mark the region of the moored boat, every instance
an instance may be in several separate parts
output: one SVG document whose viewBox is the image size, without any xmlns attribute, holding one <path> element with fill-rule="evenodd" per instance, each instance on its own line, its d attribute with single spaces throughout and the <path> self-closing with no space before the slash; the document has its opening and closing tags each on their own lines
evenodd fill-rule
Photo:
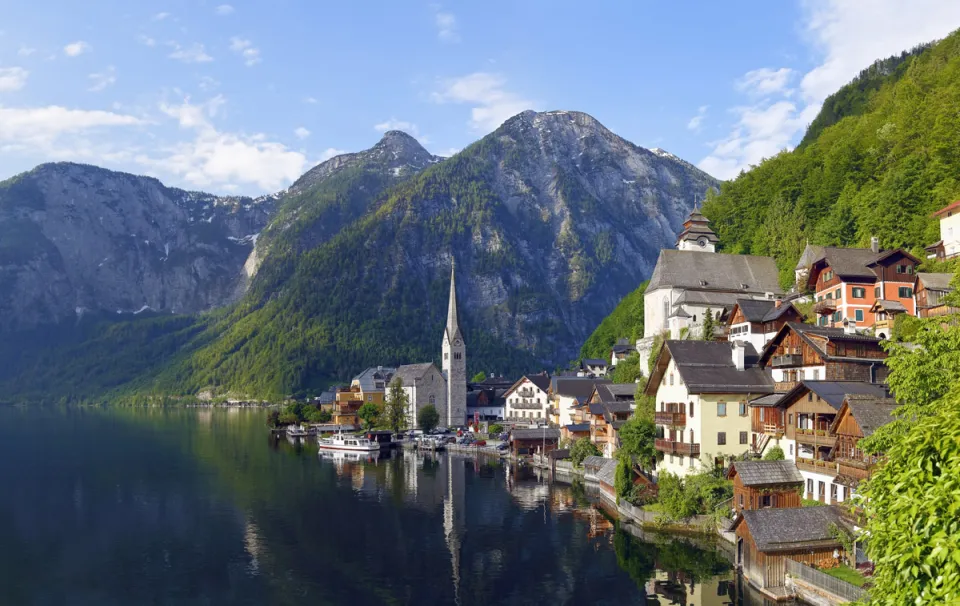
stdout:
<svg viewBox="0 0 960 606">
<path fill-rule="evenodd" d="M 344 451 L 366 453 L 379 453 L 380 449 L 380 444 L 365 437 L 348 434 L 337 433 L 327 437 L 322 437 L 318 439 L 319 447 L 320 451 Z"/>
</svg>

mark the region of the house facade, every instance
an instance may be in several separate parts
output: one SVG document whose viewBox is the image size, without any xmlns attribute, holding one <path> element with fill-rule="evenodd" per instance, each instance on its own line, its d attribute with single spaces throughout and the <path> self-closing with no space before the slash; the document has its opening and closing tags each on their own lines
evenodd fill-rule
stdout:
<svg viewBox="0 0 960 606">
<path fill-rule="evenodd" d="M 609 385 L 611 380 L 585 377 L 552 377 L 550 388 L 550 406 L 553 410 L 551 422 L 555 425 L 561 427 L 571 424 L 575 407 L 587 403 L 598 385 Z"/>
<path fill-rule="evenodd" d="M 920 317 L 931 317 L 960 312 L 957 308 L 951 307 L 945 304 L 944 297 L 954 290 L 951 284 L 952 274 L 946 273 L 918 273 L 917 278 L 917 290 L 916 294 L 917 312 Z"/>
<path fill-rule="evenodd" d="M 935 212 L 930 216 L 939 219 L 941 240 L 925 248 L 929 258 L 944 260 L 960 256 L 960 199 Z"/>
<path fill-rule="evenodd" d="M 752 345 L 740 342 L 717 342 L 668 340 L 663 343 L 645 390 L 646 395 L 655 396 L 655 419 L 660 437 L 655 440 L 655 448 L 665 454 L 657 466 L 657 473 L 668 472 L 681 476 L 724 465 L 725 460 L 750 451 L 750 422 L 748 401 L 775 391 L 773 381 L 756 363 L 757 355 Z"/>
<path fill-rule="evenodd" d="M 756 351 L 761 351 L 768 341 L 773 338 L 782 327 L 788 322 L 803 322 L 803 315 L 790 303 L 785 303 L 781 299 L 771 300 L 737 299 L 732 310 L 728 315 L 726 332 L 728 341 L 741 341 L 750 343 Z"/>
<path fill-rule="evenodd" d="M 450 419 L 447 414 L 446 397 L 447 389 L 446 380 L 438 368 L 432 362 L 399 366 L 393 378 L 402 380 L 402 388 L 407 397 L 408 403 L 407 422 L 409 427 L 417 427 L 417 415 L 422 408 L 428 405 L 434 406 L 439 414 L 441 427 L 449 427 L 463 424 L 464 420 Z"/>
<path fill-rule="evenodd" d="M 619 430 L 629 418 L 633 409 L 630 402 L 604 402 L 589 404 L 585 408 L 589 426 L 589 439 L 600 450 L 604 457 L 612 458 L 619 447 Z"/>
<path fill-rule="evenodd" d="M 550 385 L 550 377 L 545 374 L 524 376 L 508 389 L 504 395 L 505 401 L 505 410 L 504 419 L 508 422 L 534 424 L 547 423 L 547 409 L 551 406 L 548 392 Z"/>
<path fill-rule="evenodd" d="M 796 466 L 790 461 L 747 460 L 735 462 L 729 469 L 727 477 L 732 481 L 734 490 L 733 506 L 738 512 L 768 508 L 801 507 L 800 491 L 804 481 Z"/>
<path fill-rule="evenodd" d="M 836 438 L 835 458 L 836 468 L 836 482 L 846 487 L 851 493 L 855 494 L 860 482 L 869 478 L 880 459 L 878 455 L 864 452 L 860 447 L 860 439 L 871 436 L 879 428 L 895 420 L 894 412 L 898 406 L 895 400 L 868 394 L 847 394 L 830 430 Z"/>
</svg>

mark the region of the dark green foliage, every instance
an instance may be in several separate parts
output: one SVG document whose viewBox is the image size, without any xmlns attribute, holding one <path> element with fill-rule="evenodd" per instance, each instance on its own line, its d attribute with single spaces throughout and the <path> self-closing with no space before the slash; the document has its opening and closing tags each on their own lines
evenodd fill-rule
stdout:
<svg viewBox="0 0 960 606">
<path fill-rule="evenodd" d="M 574 466 L 579 468 L 584 460 L 587 456 L 600 456 L 601 453 L 595 444 L 592 443 L 589 438 L 583 437 L 576 441 L 570 451 L 570 457 Z"/>
<path fill-rule="evenodd" d="M 871 236 L 878 236 L 882 248 L 904 247 L 924 257 L 922 247 L 939 239 L 938 225 L 929 214 L 960 196 L 960 158 L 955 136 L 960 130 L 960 115 L 954 110 L 960 103 L 960 35 L 955 33 L 927 49 L 880 63 L 835 95 L 812 126 L 802 146 L 793 151 L 780 153 L 723 185 L 719 194 L 708 196 L 703 209 L 727 252 L 775 256 L 784 287 L 793 282 L 793 269 L 806 242 L 850 246 L 868 246 Z"/>
<path fill-rule="evenodd" d="M 780 461 L 785 460 L 785 454 L 783 450 L 780 446 L 772 446 L 768 451 L 763 458 L 765 460 L 776 461 Z"/>
<path fill-rule="evenodd" d="M 480 383 L 486 380 L 487 376 L 485 372 L 481 371 L 476 374 L 475 374 L 471 380 L 471 382 L 476 383 Z"/>
<path fill-rule="evenodd" d="M 706 341 L 710 341 L 714 340 L 714 332 L 716 324 L 712 310 L 708 308 L 704 315 L 701 338 Z"/>
<path fill-rule="evenodd" d="M 488 427 L 488 433 L 491 435 L 501 434 L 504 430 L 504 426 L 498 423 L 494 423 Z"/>
<path fill-rule="evenodd" d="M 419 410 L 417 416 L 417 421 L 420 428 L 425 432 L 429 432 L 438 426 L 440 419 L 439 413 L 433 405 L 428 404 Z"/>
<path fill-rule="evenodd" d="M 623 451 L 619 456 L 615 476 L 615 490 L 617 497 L 617 502 L 628 497 L 633 487 L 633 471 L 632 460 L 630 456 Z"/>
<path fill-rule="evenodd" d="M 381 408 L 372 402 L 366 402 L 361 406 L 357 412 L 358 418 L 362 421 L 363 425 L 366 429 L 370 429 L 377 425 L 381 412 Z"/>
<path fill-rule="evenodd" d="M 279 426 L 279 420 L 280 412 L 275 409 L 269 412 L 267 416 L 267 423 L 268 427 L 275 428 Z"/>
<path fill-rule="evenodd" d="M 665 514 L 672 520 L 682 520 L 698 514 L 712 514 L 718 506 L 732 497 L 733 493 L 732 483 L 726 479 L 718 478 L 710 470 L 681 478 L 668 472 L 661 474 L 658 482 L 659 490 L 659 501 Z"/>
<path fill-rule="evenodd" d="M 580 353 L 580 358 L 590 358 L 609 359 L 612 348 L 618 339 L 625 338 L 632 343 L 643 336 L 644 328 L 644 306 L 643 295 L 648 282 L 644 282 L 636 289 L 624 297 L 613 311 L 598 326 L 582 346 Z"/>
<path fill-rule="evenodd" d="M 278 425 L 288 425 L 295 424 L 299 423 L 300 419 L 299 420 L 297 413 L 285 411 L 279 415 L 278 420 Z"/>
<path fill-rule="evenodd" d="M 639 354 L 633 351 L 626 359 L 619 361 L 610 374 L 611 380 L 615 383 L 633 383 L 641 376 L 640 367 Z"/>
<path fill-rule="evenodd" d="M 399 377 L 395 377 L 391 382 L 385 399 L 384 416 L 384 420 L 386 424 L 395 434 L 405 427 L 406 423 L 409 400 L 407 393 L 403 389 L 403 380 Z"/>
<path fill-rule="evenodd" d="M 656 437 L 656 426 L 653 421 L 652 416 L 648 418 L 639 415 L 635 412 L 621 428 L 619 434 L 621 443 L 619 452 L 636 458 L 643 469 L 652 469 L 655 464 L 656 456 L 656 451 L 654 447 L 654 441 Z"/>
</svg>

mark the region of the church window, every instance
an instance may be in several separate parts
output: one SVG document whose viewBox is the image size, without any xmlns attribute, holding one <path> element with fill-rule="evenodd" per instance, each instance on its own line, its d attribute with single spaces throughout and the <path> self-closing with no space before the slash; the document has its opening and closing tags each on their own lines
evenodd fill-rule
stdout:
<svg viewBox="0 0 960 606">
<path fill-rule="evenodd" d="M 429 404 L 434 406 L 436 399 L 435 395 L 430 395 L 429 398 Z"/>
<path fill-rule="evenodd" d="M 449 353 L 444 353 L 444 358 L 445 360 L 449 359 Z"/>
</svg>

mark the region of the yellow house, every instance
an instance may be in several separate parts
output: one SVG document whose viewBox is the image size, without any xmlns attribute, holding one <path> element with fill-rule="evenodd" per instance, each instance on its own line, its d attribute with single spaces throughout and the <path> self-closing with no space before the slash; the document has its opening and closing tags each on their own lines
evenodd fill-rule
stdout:
<svg viewBox="0 0 960 606">
<path fill-rule="evenodd" d="M 667 471 L 680 477 L 724 464 L 726 459 L 749 451 L 751 426 L 749 400 L 774 392 L 773 379 L 756 365 L 758 355 L 751 344 L 742 342 L 720 342 L 665 340 L 645 389 L 646 394 L 656 397 L 655 419 L 659 436 L 655 442 L 656 449 L 664 454 L 657 466 L 657 474 Z"/>
</svg>

